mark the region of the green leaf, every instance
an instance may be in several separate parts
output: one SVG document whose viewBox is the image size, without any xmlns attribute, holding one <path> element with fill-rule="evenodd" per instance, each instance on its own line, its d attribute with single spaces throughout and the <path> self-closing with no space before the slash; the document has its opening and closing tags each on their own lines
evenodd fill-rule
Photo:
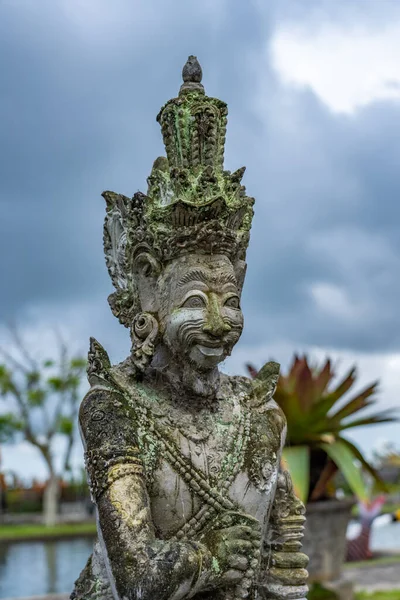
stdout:
<svg viewBox="0 0 400 600">
<path fill-rule="evenodd" d="M 279 379 L 278 384 L 274 394 L 274 399 L 284 412 L 288 422 L 292 422 L 297 425 L 302 415 L 298 401 L 297 397 L 294 395 L 285 391 L 280 384 L 280 380 Z"/>
<path fill-rule="evenodd" d="M 382 479 L 379 474 L 375 469 L 364 457 L 358 448 L 351 442 L 345 438 L 341 436 L 340 441 L 348 446 L 353 453 L 357 460 L 359 460 L 362 465 L 366 471 L 368 471 L 375 481 L 379 490 L 385 493 L 388 493 L 388 488 L 386 483 Z"/>
<path fill-rule="evenodd" d="M 59 422 L 59 431 L 61 434 L 70 435 L 72 432 L 73 428 L 73 424 L 72 420 L 66 417 L 60 417 Z"/>
<path fill-rule="evenodd" d="M 374 382 L 374 383 L 370 385 L 364 390 L 355 397 L 349 401 L 340 409 L 334 414 L 329 417 L 338 422 L 371 404 L 372 401 L 367 401 L 368 398 L 375 393 L 377 388 L 378 382 Z"/>
<path fill-rule="evenodd" d="M 313 410 L 314 423 L 326 418 L 329 412 L 340 398 L 348 391 L 355 381 L 354 373 L 355 375 L 355 368 L 352 368 L 338 386 L 331 392 L 325 394 L 318 399 L 316 398 Z M 318 432 L 322 430 L 317 427 Z"/>
<path fill-rule="evenodd" d="M 329 394 L 335 401 L 335 402 L 343 396 L 351 387 L 354 384 L 356 377 L 355 378 L 356 368 L 352 367 L 348 373 L 338 386 Z"/>
<path fill-rule="evenodd" d="M 6 365 L 4 364 L 0 364 L 0 379 L 2 379 L 10 376 L 10 372 Z"/>
<path fill-rule="evenodd" d="M 16 389 L 14 383 L 12 379 L 12 374 L 4 364 L 0 364 L 0 394 L 3 396 Z"/>
<path fill-rule="evenodd" d="M 358 458 L 349 446 L 340 439 L 330 444 L 321 444 L 320 446 L 334 462 L 342 473 L 351 489 L 358 499 L 364 502 L 369 502 L 369 496 L 366 485 L 363 478 L 361 469 L 353 462 Z"/>
<path fill-rule="evenodd" d="M 22 426 L 21 422 L 11 413 L 4 413 L 0 415 L 0 443 L 6 443 L 12 441 L 14 436 L 16 432 L 20 431 Z"/>
<path fill-rule="evenodd" d="M 354 366 L 337 387 L 331 392 L 323 396 L 319 402 L 316 402 L 315 407 L 313 410 L 313 413 L 316 420 L 323 416 L 325 417 L 333 407 L 340 398 L 348 391 L 355 381 L 354 375 L 356 370 Z"/>
<path fill-rule="evenodd" d="M 37 385 L 40 380 L 40 372 L 36 371 L 32 371 L 26 374 L 27 385 Z"/>
<path fill-rule="evenodd" d="M 70 367 L 73 369 L 85 369 L 87 365 L 87 360 L 83 358 L 77 357 L 70 360 Z"/>
<path fill-rule="evenodd" d="M 50 387 L 53 391 L 58 392 L 63 391 L 65 388 L 65 382 L 62 378 L 58 377 L 51 377 L 47 379 L 47 382 Z"/>
<path fill-rule="evenodd" d="M 65 381 L 65 385 L 66 389 L 71 389 L 78 388 L 81 380 L 80 380 L 79 376 L 74 375 L 70 375 Z"/>
<path fill-rule="evenodd" d="M 46 368 L 50 368 L 50 367 L 54 366 L 55 362 L 52 360 L 47 360 L 43 362 L 43 366 Z"/>
<path fill-rule="evenodd" d="M 285 447 L 283 451 L 283 461 L 291 476 L 296 496 L 305 503 L 307 501 L 309 490 L 310 472 L 310 449 L 306 446 L 294 446 L 290 447 Z"/>
<path fill-rule="evenodd" d="M 42 389 L 38 388 L 36 389 L 27 391 L 27 399 L 29 403 L 29 405 L 33 407 L 37 407 L 42 406 L 46 397 L 46 392 Z"/>
<path fill-rule="evenodd" d="M 393 413 L 393 409 L 387 409 L 387 410 L 372 416 L 358 419 L 340 425 L 340 430 L 343 430 L 356 427 L 375 424 L 383 423 L 396 422 L 399 420 Z"/>
</svg>

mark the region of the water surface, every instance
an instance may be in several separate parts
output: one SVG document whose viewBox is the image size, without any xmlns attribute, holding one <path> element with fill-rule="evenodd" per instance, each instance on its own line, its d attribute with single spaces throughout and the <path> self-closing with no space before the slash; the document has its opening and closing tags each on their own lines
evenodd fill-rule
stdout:
<svg viewBox="0 0 400 600">
<path fill-rule="evenodd" d="M 15 598 L 32 595 L 55 593 L 68 593 L 72 591 L 74 582 L 85 564 L 92 550 L 93 538 L 83 538 L 58 541 L 24 542 L 0 545 L 0 598 Z M 371 542 L 372 549 L 376 551 L 393 550 L 400 550 L 400 522 L 373 527 Z"/>
<path fill-rule="evenodd" d="M 9 544 L 0 543 L 0 598 L 12 598 L 53 593 L 71 593 L 74 583 L 92 551 L 93 543 L 93 538 L 83 538 L 55 541 L 22 542 Z"/>
</svg>

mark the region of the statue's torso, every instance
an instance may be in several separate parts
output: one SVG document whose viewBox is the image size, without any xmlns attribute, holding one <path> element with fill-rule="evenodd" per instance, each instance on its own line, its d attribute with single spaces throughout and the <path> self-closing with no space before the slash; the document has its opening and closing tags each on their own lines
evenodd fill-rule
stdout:
<svg viewBox="0 0 400 600">
<path fill-rule="evenodd" d="M 272 450 L 265 464 L 258 464 L 254 449 L 260 450 L 256 443 L 254 417 L 239 396 L 233 396 L 220 400 L 215 410 L 206 409 L 199 411 L 182 410 L 164 404 L 157 417 L 157 421 L 169 434 L 182 455 L 186 457 L 212 488 L 227 498 L 243 512 L 252 516 L 263 524 L 268 513 L 276 479 L 276 455 Z M 163 456 L 154 472 L 153 480 L 149 490 L 154 523 L 161 538 L 169 537 L 201 511 L 204 501 L 192 488 L 176 467 L 171 465 L 168 459 Z M 249 467 L 254 476 L 250 478 Z"/>
<path fill-rule="evenodd" d="M 177 535 L 185 523 L 192 522 L 206 503 L 204 493 L 200 496 L 192 477 L 188 476 L 181 458 L 194 468 L 201 480 L 200 487 L 209 486 L 217 494 L 232 504 L 232 509 L 251 515 L 263 525 L 267 518 L 274 493 L 278 468 L 278 456 L 282 441 L 282 430 L 279 422 L 279 412 L 274 401 L 270 400 L 254 409 L 251 404 L 249 381 L 244 378 L 222 376 L 219 397 L 214 401 L 195 406 L 183 394 L 180 400 L 173 400 L 164 390 L 160 391 L 148 384 L 131 382 L 124 372 L 115 367 L 113 374 L 126 399 L 125 418 L 131 421 L 132 438 L 139 446 L 147 477 L 147 485 L 156 535 L 162 539 L 168 539 Z M 198 538 L 198 533 L 186 528 L 184 537 Z M 208 523 L 219 511 L 210 511 Z M 173 458 L 166 450 L 172 448 Z M 207 525 L 207 518 L 203 517 L 203 524 Z"/>
<path fill-rule="evenodd" d="M 181 402 L 172 401 L 165 392 L 159 392 L 151 386 L 137 382 L 133 384 L 115 367 L 112 378 L 117 385 L 110 388 L 110 397 L 119 389 L 118 399 L 113 399 L 113 412 L 104 418 L 117 420 L 116 429 L 125 429 L 128 446 L 139 445 L 139 452 L 145 468 L 146 482 L 156 536 L 160 539 L 190 539 L 200 541 L 203 532 L 209 527 L 221 528 L 220 517 L 227 512 L 249 515 L 259 521 L 265 539 L 268 533 L 268 518 L 275 492 L 282 439 L 282 425 L 279 412 L 274 401 L 270 400 L 257 408 L 251 406 L 249 386 L 244 379 L 223 377 L 220 396 L 216 402 L 199 407 L 190 406 L 183 397 Z M 223 504 L 223 509 L 213 507 L 206 499 L 204 490 Z M 187 473 L 192 466 L 198 479 L 193 483 L 193 473 Z M 100 559 L 99 553 L 91 569 Z M 109 598 L 103 594 L 99 598 Z"/>
</svg>

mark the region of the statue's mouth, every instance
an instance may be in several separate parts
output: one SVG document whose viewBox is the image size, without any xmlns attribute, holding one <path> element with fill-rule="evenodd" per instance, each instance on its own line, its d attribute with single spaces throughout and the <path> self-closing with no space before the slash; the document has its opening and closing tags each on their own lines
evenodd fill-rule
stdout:
<svg viewBox="0 0 400 600">
<path fill-rule="evenodd" d="M 222 355 L 224 351 L 222 346 L 217 347 L 201 345 L 199 344 L 197 347 L 202 354 L 207 357 L 218 357 Z"/>
</svg>

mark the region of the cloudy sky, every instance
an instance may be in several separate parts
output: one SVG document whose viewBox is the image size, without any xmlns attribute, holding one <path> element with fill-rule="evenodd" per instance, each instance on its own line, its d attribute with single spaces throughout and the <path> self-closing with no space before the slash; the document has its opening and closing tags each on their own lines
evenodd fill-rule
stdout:
<svg viewBox="0 0 400 600">
<path fill-rule="evenodd" d="M 225 369 L 232 373 L 242 372 L 246 360 L 259 366 L 272 357 L 286 369 L 295 350 L 322 360 L 327 354 L 337 361 L 339 375 L 354 363 L 359 366 L 360 386 L 380 378 L 380 407 L 400 405 L 400 69 L 400 3 L 396 0 L 200 0 L 0 0 L 0 218 L 1 344 L 9 344 L 4 325 L 15 318 L 35 353 L 52 353 L 51 328 L 61 327 L 73 348 L 86 352 L 89 335 L 93 335 L 108 349 L 114 362 L 122 359 L 129 352 L 129 335 L 110 313 L 106 297 L 112 291 L 102 254 L 103 190 L 108 189 L 131 195 L 139 189 L 144 191 L 153 160 L 164 152 L 155 116 L 163 103 L 178 93 L 181 69 L 189 53 L 197 55 L 202 65 L 206 92 L 229 103 L 226 167 L 232 170 L 247 164 L 245 182 L 249 194 L 256 197 L 256 212 L 248 258 L 248 272 L 243 301 L 246 323 L 245 333 Z M 4 467 L 26 474 L 44 473 L 33 451 L 23 444 L 3 450 Z M 354 432 L 351 436 L 367 451 L 384 438 L 398 441 L 400 426 L 392 425 Z"/>
</svg>

